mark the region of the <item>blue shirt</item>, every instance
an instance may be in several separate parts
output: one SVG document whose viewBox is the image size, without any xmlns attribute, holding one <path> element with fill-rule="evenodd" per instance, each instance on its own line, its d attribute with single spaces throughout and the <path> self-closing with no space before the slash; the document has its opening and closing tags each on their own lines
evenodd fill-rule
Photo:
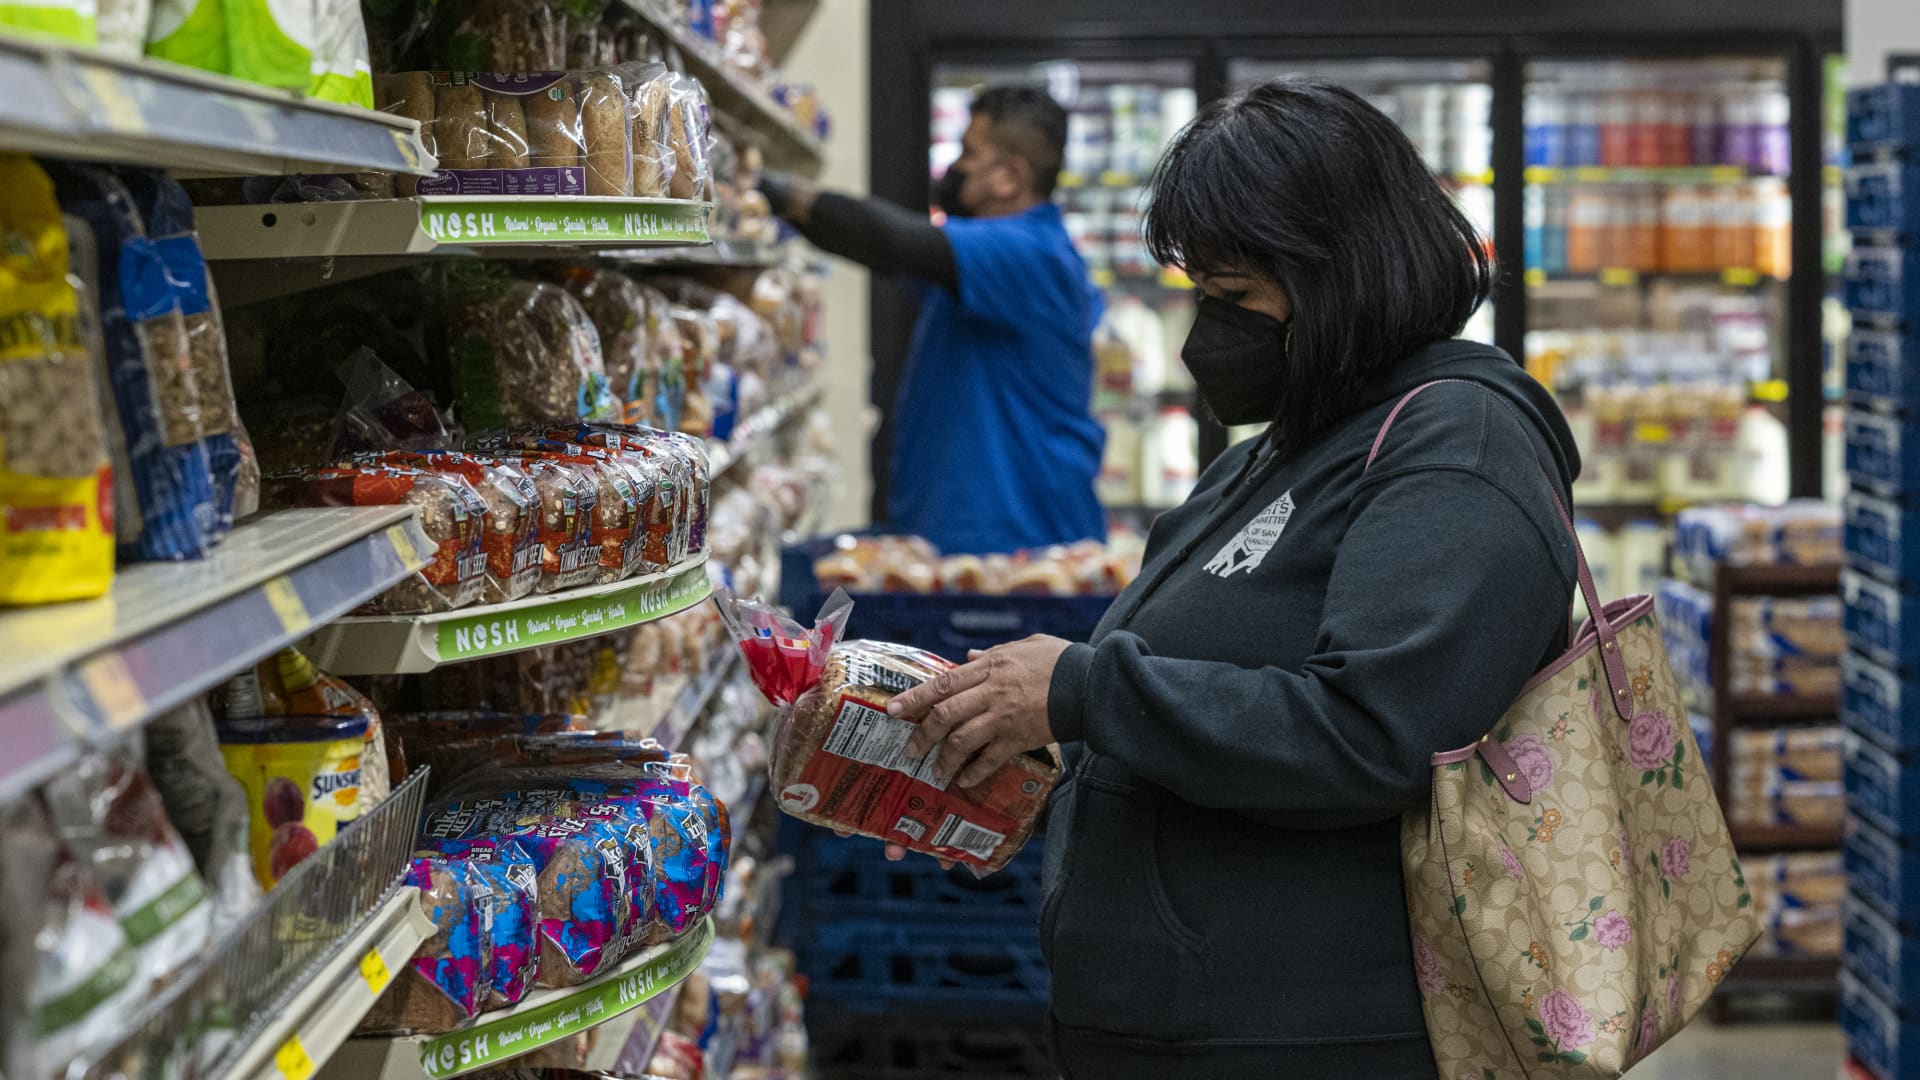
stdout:
<svg viewBox="0 0 1920 1080">
<path fill-rule="evenodd" d="M 1106 536 L 1105 518 L 1094 491 L 1105 433 L 1090 411 L 1093 377 L 1091 338 L 1102 303 L 1065 231 L 1058 207 L 1048 203 L 1011 217 L 950 220 L 944 227 L 955 258 L 959 289 L 927 289 L 915 330 L 895 416 L 890 501 L 890 528 L 926 537 L 946 553 L 992 553 Z"/>
</svg>

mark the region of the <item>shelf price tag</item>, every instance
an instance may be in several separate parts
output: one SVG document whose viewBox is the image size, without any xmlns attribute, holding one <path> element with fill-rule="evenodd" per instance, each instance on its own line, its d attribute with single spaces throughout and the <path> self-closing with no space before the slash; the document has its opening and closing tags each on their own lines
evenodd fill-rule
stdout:
<svg viewBox="0 0 1920 1080">
<path fill-rule="evenodd" d="M 1603 285 L 1612 286 L 1629 286 L 1635 284 L 1638 279 L 1637 272 L 1629 268 L 1614 267 L 1602 269 L 1599 275 L 1599 280 Z"/>
<path fill-rule="evenodd" d="M 147 711 L 143 694 L 121 655 L 116 652 L 109 652 L 87 660 L 79 667 L 79 675 L 100 714 L 112 730 L 124 728 L 138 721 Z"/>
<path fill-rule="evenodd" d="M 145 134 L 148 126 L 138 103 L 129 91 L 120 74 L 111 69 L 84 63 L 80 68 L 82 77 L 100 106 L 100 114 L 109 130 L 120 134 L 135 135 Z"/>
<path fill-rule="evenodd" d="M 391 980 L 391 975 L 377 947 L 368 951 L 359 961 L 359 973 L 371 991 L 376 997 L 384 990 Z"/>
<path fill-rule="evenodd" d="M 1748 267 L 1727 267 L 1722 270 L 1722 279 L 1725 284 L 1738 287 L 1746 287 L 1758 284 L 1760 276 L 1756 269 Z"/>
<path fill-rule="evenodd" d="M 1527 268 L 1524 274 L 1524 283 L 1530 287 L 1537 287 L 1545 284 L 1548 279 L 1546 271 L 1539 267 Z"/>
<path fill-rule="evenodd" d="M 263 593 L 285 631 L 291 634 L 301 633 L 311 625 L 311 618 L 297 590 L 283 574 L 268 581 L 263 585 Z"/>
<path fill-rule="evenodd" d="M 421 167 L 421 161 L 416 149 L 417 134 L 397 130 L 393 130 L 391 134 L 397 149 L 409 169 L 417 169 Z"/>
<path fill-rule="evenodd" d="M 286 1080 L 310 1080 L 315 1070 L 315 1065 L 298 1035 L 294 1033 L 276 1051 L 274 1057 L 275 1066 Z"/>
<path fill-rule="evenodd" d="M 406 526 L 397 524 L 386 529 L 386 535 L 396 554 L 404 564 L 411 568 L 417 568 L 420 559 Z"/>
</svg>

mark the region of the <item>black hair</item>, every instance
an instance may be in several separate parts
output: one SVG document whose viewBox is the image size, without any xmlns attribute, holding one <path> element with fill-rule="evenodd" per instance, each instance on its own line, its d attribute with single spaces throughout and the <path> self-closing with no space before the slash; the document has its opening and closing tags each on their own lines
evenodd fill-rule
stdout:
<svg viewBox="0 0 1920 1080">
<path fill-rule="evenodd" d="M 1384 114 L 1349 89 L 1319 79 L 1279 79 L 1206 106 L 1172 141 L 1153 174 L 1143 227 L 1144 243 L 1158 262 L 1184 267 L 1189 274 L 1241 273 L 1269 278 L 1282 286 L 1293 307 L 1284 396 L 1270 434 L 1282 454 L 1294 455 L 1329 424 L 1355 410 L 1379 373 L 1423 345 L 1456 336 L 1491 291 L 1494 268 L 1490 251 L 1406 136 Z"/>
<path fill-rule="evenodd" d="M 1066 111 L 1043 89 L 1016 85 L 1003 85 L 982 90 L 972 101 L 971 114 L 990 118 L 993 143 L 1002 151 L 1026 160 L 1031 167 L 1033 191 L 1041 200 L 1049 199 L 1054 191 L 1063 159 L 1067 127 Z"/>
</svg>

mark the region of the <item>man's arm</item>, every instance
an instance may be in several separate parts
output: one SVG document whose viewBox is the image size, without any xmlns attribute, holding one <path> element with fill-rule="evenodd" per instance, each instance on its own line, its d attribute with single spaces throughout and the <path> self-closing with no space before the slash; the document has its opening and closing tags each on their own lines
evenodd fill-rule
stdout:
<svg viewBox="0 0 1920 1080">
<path fill-rule="evenodd" d="M 944 232 L 921 215 L 878 199 L 861 198 L 820 191 L 795 177 L 769 172 L 764 174 L 760 185 L 774 213 L 790 222 L 815 247 L 861 264 L 878 273 L 911 275 L 958 292 L 958 273 L 952 248 Z"/>
</svg>

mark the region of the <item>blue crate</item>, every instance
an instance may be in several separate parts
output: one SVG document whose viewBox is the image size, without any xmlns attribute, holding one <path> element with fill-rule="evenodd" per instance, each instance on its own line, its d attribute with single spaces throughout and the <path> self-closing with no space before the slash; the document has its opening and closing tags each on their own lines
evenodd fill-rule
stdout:
<svg viewBox="0 0 1920 1080">
<path fill-rule="evenodd" d="M 1846 258 L 1843 286 L 1844 298 L 1856 320 L 1889 325 L 1920 317 L 1920 273 L 1909 267 L 1908 251 L 1898 246 L 1856 245 Z"/>
<path fill-rule="evenodd" d="M 1848 91 L 1846 131 L 1848 146 L 1858 153 L 1920 148 L 1920 85 L 1890 83 Z"/>
<path fill-rule="evenodd" d="M 1023 1077 L 1058 1078 L 1058 1069 L 1052 1066 L 1046 1050 L 1043 1013 L 991 1023 L 955 1023 L 940 1017 L 920 1016 L 879 1021 L 870 1016 L 840 1016 L 820 1007 L 823 1003 L 809 999 L 807 1017 L 809 1060 L 814 1074 L 827 1080 L 942 1080 L 958 1075 L 994 1080 Z"/>
<path fill-rule="evenodd" d="M 1920 915 L 1920 854 L 1890 835 L 1855 817 L 1850 816 L 1842 845 L 1843 860 L 1849 884 L 1858 896 L 1885 917 L 1898 923 L 1912 925 L 1915 915 Z"/>
<path fill-rule="evenodd" d="M 1854 653 L 1842 657 L 1841 720 L 1845 726 L 1884 747 L 1902 752 L 1920 751 L 1920 687 L 1911 696 L 1905 693 L 1906 682 L 1899 674 Z"/>
<path fill-rule="evenodd" d="M 1874 991 L 1889 1000 L 1920 1002 L 1920 939 L 1913 936 L 1863 902 L 1849 896 L 1844 908 L 1844 957 L 1847 970 Z"/>
<path fill-rule="evenodd" d="M 934 924 L 850 919 L 810 926 L 795 942 L 799 967 L 808 977 L 810 1000 L 830 1001 L 835 1009 L 881 1014 L 897 1009 L 929 1008 L 952 1012 L 1001 1013 L 1045 1008 L 1049 978 L 1036 933 L 1012 934 L 1003 927 L 979 928 L 956 922 Z"/>
<path fill-rule="evenodd" d="M 1042 896 L 1043 837 L 1034 835 L 1003 870 L 977 879 L 965 866 L 944 870 L 935 859 L 915 855 L 899 862 L 886 861 L 882 845 L 864 838 L 843 839 L 825 830 L 813 830 L 796 856 L 796 871 L 790 880 L 797 893 L 798 911 L 815 924 L 849 917 L 932 921 L 1018 922 L 1032 935 L 1037 926 Z"/>
<path fill-rule="evenodd" d="M 1896 329 L 1870 327 L 1862 324 L 1848 333 L 1846 363 L 1846 388 L 1849 399 L 1869 407 L 1894 410 L 1920 418 L 1920 336 Z"/>
<path fill-rule="evenodd" d="M 1920 670 L 1920 599 L 1905 594 L 1897 587 L 1850 569 L 1841 575 L 1841 594 L 1844 605 L 1844 626 L 1850 645 L 1875 661 L 1904 674 Z"/>
<path fill-rule="evenodd" d="M 854 607 L 847 629 L 848 637 L 886 641 L 918 647 L 962 663 L 970 649 L 984 649 L 1032 635 L 1041 634 L 1086 642 L 1112 602 L 1110 596 L 985 596 L 954 594 L 853 593 Z M 812 569 L 815 561 L 833 550 L 832 538 L 791 545 L 782 552 L 781 603 L 806 621 L 818 610 L 828 595 L 819 589 Z"/>
<path fill-rule="evenodd" d="M 1845 175 L 1846 225 L 1852 231 L 1920 236 L 1920 163 L 1898 159 L 1884 159 L 1857 163 L 1848 169 Z"/>
<path fill-rule="evenodd" d="M 1910 511 L 1894 500 L 1859 492 L 1848 494 L 1843 505 L 1843 538 L 1848 566 L 1887 581 L 1895 583 L 1920 581 L 1920 512 Z"/>
<path fill-rule="evenodd" d="M 1895 836 L 1913 836 L 1920 833 L 1920 771 L 1910 772 L 1899 756 L 1856 736 L 1848 739 L 1845 754 L 1844 779 L 1848 811 Z"/>
<path fill-rule="evenodd" d="M 1920 429 L 1911 429 L 1902 418 L 1850 409 L 1846 414 L 1844 428 L 1844 460 L 1849 480 L 1855 489 L 1896 496 L 1910 486 L 1920 490 Z"/>
<path fill-rule="evenodd" d="M 1839 978 L 1840 994 L 1839 1022 L 1853 1056 L 1881 1080 L 1907 1080 L 1920 1075 L 1920 1025 L 1902 1015 L 1898 1008 L 1881 999 L 1858 978 L 1843 970 Z"/>
</svg>

